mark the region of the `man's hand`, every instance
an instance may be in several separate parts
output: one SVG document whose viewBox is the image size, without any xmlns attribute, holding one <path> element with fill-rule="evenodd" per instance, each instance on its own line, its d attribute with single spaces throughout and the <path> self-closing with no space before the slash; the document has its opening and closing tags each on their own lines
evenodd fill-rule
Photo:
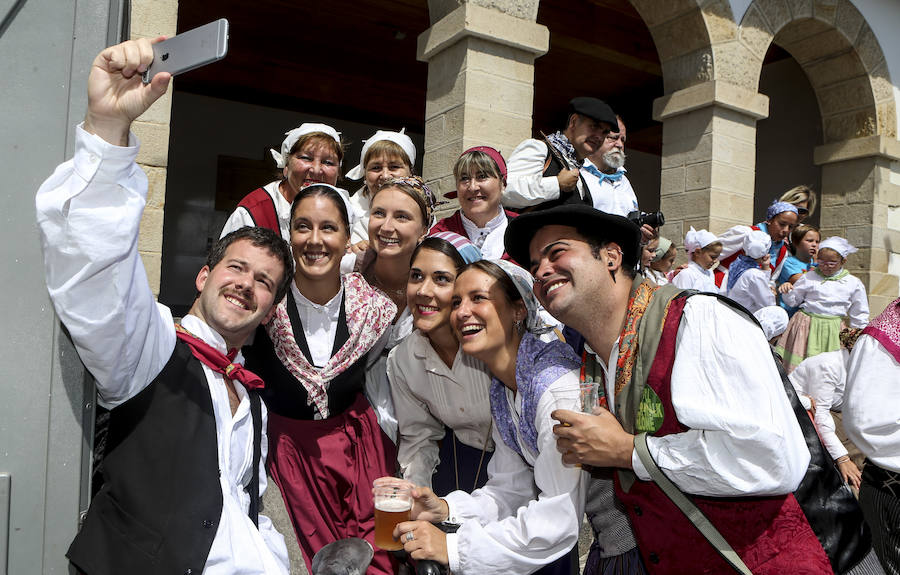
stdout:
<svg viewBox="0 0 900 575">
<path fill-rule="evenodd" d="M 560 192 L 572 192 L 576 190 L 577 184 L 579 177 L 579 170 L 565 169 L 561 171 L 557 176 Z"/>
<path fill-rule="evenodd" d="M 426 521 L 412 521 L 400 523 L 394 528 L 393 537 L 403 543 L 404 549 L 414 560 L 432 560 L 444 565 L 448 565 L 449 561 L 447 549 L 446 534 L 437 527 Z"/>
<path fill-rule="evenodd" d="M 654 238 L 657 234 L 657 229 L 652 227 L 648 224 L 643 224 L 641 227 L 642 241 L 643 243 L 647 243 Z"/>
<path fill-rule="evenodd" d="M 437 522 L 445 521 L 449 516 L 449 507 L 445 500 L 438 497 L 432 490 L 427 487 L 421 486 L 416 486 L 411 491 L 413 499 L 413 505 L 410 516 L 414 520 Z"/>
<path fill-rule="evenodd" d="M 572 464 L 576 463 L 604 467 L 632 468 L 632 457 L 634 436 L 624 431 L 617 419 L 606 409 L 601 407 L 594 410 L 595 415 L 583 414 L 567 410 L 553 410 L 551 417 L 561 422 L 553 427 L 553 431 L 557 436 L 557 448 L 563 455 L 562 459 L 564 463 Z"/>
<path fill-rule="evenodd" d="M 165 93 L 171 78 L 169 73 L 156 74 L 150 84 L 143 84 L 141 76 L 153 59 L 152 45 L 166 38 L 160 36 L 154 40 L 142 39 L 122 43 L 105 49 L 94 59 L 88 81 L 88 109 L 83 128 L 90 133 L 97 135 L 113 145 L 126 146 L 131 123 Z"/>
</svg>

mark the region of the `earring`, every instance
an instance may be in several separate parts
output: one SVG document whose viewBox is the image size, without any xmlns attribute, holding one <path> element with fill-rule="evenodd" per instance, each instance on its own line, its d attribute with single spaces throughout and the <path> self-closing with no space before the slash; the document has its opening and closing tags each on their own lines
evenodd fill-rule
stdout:
<svg viewBox="0 0 900 575">
<path fill-rule="evenodd" d="M 514 323 L 514 327 L 517 333 L 522 333 L 523 329 L 523 324 L 522 320 L 516 320 Z"/>
</svg>

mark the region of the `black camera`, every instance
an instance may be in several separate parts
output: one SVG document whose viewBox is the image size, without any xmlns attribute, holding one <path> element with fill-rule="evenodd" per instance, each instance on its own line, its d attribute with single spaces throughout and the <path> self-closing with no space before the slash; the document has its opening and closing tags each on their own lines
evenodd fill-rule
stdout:
<svg viewBox="0 0 900 575">
<path fill-rule="evenodd" d="M 652 212 L 634 211 L 628 214 L 627 218 L 638 226 L 640 227 L 646 224 L 654 228 L 659 228 L 665 224 L 665 219 L 664 214 L 660 211 Z"/>
</svg>

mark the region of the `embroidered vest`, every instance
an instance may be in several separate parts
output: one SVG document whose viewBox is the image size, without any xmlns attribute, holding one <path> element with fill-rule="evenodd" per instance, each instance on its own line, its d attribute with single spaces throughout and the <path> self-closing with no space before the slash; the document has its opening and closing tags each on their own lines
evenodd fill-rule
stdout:
<svg viewBox="0 0 900 575">
<path fill-rule="evenodd" d="M 280 228 L 275 204 L 268 192 L 263 188 L 258 188 L 243 198 L 238 206 L 246 209 L 250 214 L 256 226 L 263 227 L 274 231 L 280 234 Z"/>
<path fill-rule="evenodd" d="M 140 393 L 110 411 L 106 456 L 104 460 L 104 483 L 92 502 L 82 527 L 66 555 L 81 570 L 92 575 L 182 573 L 202 573 L 220 521 L 223 499 L 219 479 L 217 435 L 212 401 L 204 370 L 185 343 L 178 341 L 171 357 L 161 373 Z"/>
</svg>

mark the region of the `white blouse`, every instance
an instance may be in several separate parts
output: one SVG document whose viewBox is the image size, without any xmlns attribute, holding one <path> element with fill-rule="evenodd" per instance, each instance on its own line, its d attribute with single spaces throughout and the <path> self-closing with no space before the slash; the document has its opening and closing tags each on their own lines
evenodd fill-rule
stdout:
<svg viewBox="0 0 900 575">
<path fill-rule="evenodd" d="M 531 573 L 564 555 L 576 544 L 583 515 L 587 475 L 579 466 L 563 464 L 552 429 L 556 421 L 549 417 L 558 402 L 549 390 L 559 388 L 574 389 L 578 384 L 578 371 L 568 372 L 549 386 L 538 402 L 535 424 L 539 451 L 536 458 L 518 434 L 518 421 L 522 408 L 521 396 L 507 389 L 506 398 L 517 429 L 517 439 L 524 456 L 518 454 L 504 443 L 495 426 L 493 433 L 496 450 L 488 466 L 489 480 L 485 486 L 471 493 L 456 491 L 445 496 L 450 512 L 450 521 L 461 525 L 457 533 L 446 535 L 450 570 L 459 575 L 507 575 L 511 573 Z"/>
<path fill-rule="evenodd" d="M 798 307 L 807 312 L 849 318 L 850 327 L 857 328 L 862 328 L 866 326 L 869 320 L 869 307 L 865 287 L 858 278 L 850 274 L 838 280 L 827 280 L 814 269 L 802 275 L 795 283 L 792 290 L 782 295 L 782 300 L 789 306 Z"/>
<path fill-rule="evenodd" d="M 740 304 L 752 313 L 764 307 L 776 305 L 776 298 L 770 286 L 771 273 L 758 268 L 752 268 L 746 270 L 737 280 L 728 293 L 728 297 Z"/>
<path fill-rule="evenodd" d="M 841 412 L 847 373 L 847 364 L 850 354 L 845 348 L 835 351 L 822 353 L 803 360 L 788 377 L 797 392 L 812 397 L 816 404 L 814 419 L 824 445 L 834 460 L 849 453 L 836 434 L 834 420 L 830 411 Z"/>
<path fill-rule="evenodd" d="M 491 418 L 489 388 L 492 381 L 488 369 L 481 361 L 458 350 L 451 368 L 443 362 L 425 335 L 417 330 L 390 352 L 387 362 L 387 374 L 399 426 L 398 459 L 404 478 L 416 484 L 431 487 L 433 473 L 439 462 L 439 442 L 445 435 L 445 425 L 450 427 L 462 443 L 475 448 L 493 451 L 494 445 L 489 433 Z"/>
<path fill-rule="evenodd" d="M 292 281 L 290 287 L 300 319 L 313 364 L 317 367 L 324 367 L 331 357 L 338 323 L 344 290 L 342 284 L 337 294 L 324 305 L 317 304 L 306 298 L 297 288 L 296 283 Z"/>
<path fill-rule="evenodd" d="M 900 472 L 900 389 L 900 363 L 874 338 L 864 334 L 859 337 L 850 356 L 843 410 L 845 430 L 852 441 L 876 465 L 895 472 Z"/>
<path fill-rule="evenodd" d="M 719 289 L 715 283 L 713 272 L 702 267 L 692 260 L 689 262 L 688 267 L 682 270 L 672 278 L 671 283 L 681 289 L 695 289 L 704 292 L 715 293 L 719 293 Z"/>
<path fill-rule="evenodd" d="M 505 252 L 504 237 L 508 224 L 508 220 L 504 208 L 500 206 L 500 213 L 489 221 L 483 228 L 479 228 L 476 224 L 467 218 L 460 209 L 461 220 L 468 239 L 480 249 L 484 259 L 493 260 L 501 259 Z"/>
</svg>

